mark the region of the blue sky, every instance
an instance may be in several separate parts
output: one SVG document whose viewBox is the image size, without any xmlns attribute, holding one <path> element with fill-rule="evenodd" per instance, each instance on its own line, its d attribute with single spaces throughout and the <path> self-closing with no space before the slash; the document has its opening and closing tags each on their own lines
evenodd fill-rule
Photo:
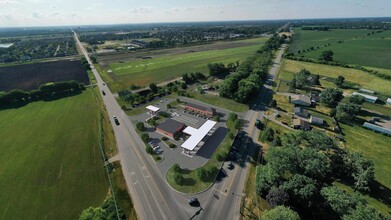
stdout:
<svg viewBox="0 0 391 220">
<path fill-rule="evenodd" d="M 81 25 L 88 24 L 142 23 L 189 21 L 211 21 L 234 20 L 258 20 L 279 19 L 312 18 L 365 17 L 372 17 L 391 16 L 391 0 L 191 0 L 95 0 L 0 0 L 0 27 L 25 26 Z"/>
</svg>

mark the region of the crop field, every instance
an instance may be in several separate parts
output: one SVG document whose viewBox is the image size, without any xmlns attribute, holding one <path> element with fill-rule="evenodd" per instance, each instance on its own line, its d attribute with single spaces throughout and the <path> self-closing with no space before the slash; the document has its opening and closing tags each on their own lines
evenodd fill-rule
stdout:
<svg viewBox="0 0 391 220">
<path fill-rule="evenodd" d="M 339 41 L 343 41 L 351 39 L 355 37 L 360 37 L 367 34 L 373 32 L 369 30 L 341 30 L 337 29 L 328 31 L 315 31 L 295 29 L 295 33 L 293 38 L 293 42 L 289 48 L 289 52 L 297 53 L 299 50 L 303 51 L 311 48 L 312 47 L 316 48 L 318 46 L 322 48 L 328 43 L 335 44 Z"/>
<path fill-rule="evenodd" d="M 39 88 L 39 86 L 46 83 L 51 82 L 74 80 L 87 84 L 89 81 L 88 76 L 80 61 L 73 61 L 65 60 L 61 61 L 38 63 L 31 64 L 10 66 L 0 67 L 0 91 L 8 91 L 14 89 L 32 90 Z"/>
<path fill-rule="evenodd" d="M 0 110 L 0 186 L 1 190 L 0 199 L 0 219 L 77 219 L 82 210 L 90 206 L 99 206 L 107 194 L 109 188 L 98 145 L 98 112 L 92 90 L 88 89 L 81 94 L 48 102 L 38 101 L 16 109 Z"/>
<path fill-rule="evenodd" d="M 173 79 L 187 72 L 194 72 L 198 71 L 208 75 L 207 64 L 213 62 L 219 62 L 226 63 L 244 60 L 245 59 L 253 54 L 259 49 L 265 40 L 264 38 L 259 38 L 256 40 L 247 40 L 246 43 L 247 46 L 243 46 L 236 41 L 231 42 L 237 47 L 229 48 L 227 44 L 221 47 L 225 49 L 216 49 L 214 45 L 213 49 L 196 52 L 188 49 L 172 50 L 168 52 L 163 51 L 162 53 L 151 59 L 134 59 L 130 62 L 116 62 L 104 63 L 106 58 L 103 58 L 103 71 L 101 71 L 105 80 L 114 82 L 108 82 L 111 88 L 115 93 L 122 89 L 127 89 L 132 84 L 140 86 L 146 86 L 153 82 L 157 83 Z M 112 71 L 112 73 L 107 73 L 108 69 Z"/>
<path fill-rule="evenodd" d="M 290 50 L 292 52 L 297 53 L 298 50 L 307 50 L 313 47 L 316 49 L 303 53 L 301 53 L 300 56 L 316 59 L 320 57 L 322 51 L 327 50 L 332 50 L 334 53 L 334 60 L 340 62 L 350 64 L 356 64 L 364 66 L 369 66 L 390 69 L 391 65 L 389 61 L 391 58 L 391 35 L 391 31 L 384 31 L 386 32 L 372 34 L 368 36 L 366 34 L 373 32 L 369 30 L 343 30 L 321 31 L 303 31 L 299 30 Z M 331 43 L 331 45 L 327 47 L 323 46 L 327 43 Z M 336 43 L 341 40 L 343 43 Z M 319 46 L 319 50 L 315 48 Z"/>
<path fill-rule="evenodd" d="M 340 75 L 344 76 L 346 80 L 358 84 L 364 88 L 370 89 L 386 95 L 391 95 L 391 81 L 386 80 L 370 74 L 360 70 L 353 69 L 334 66 L 319 64 L 288 60 L 284 60 L 281 68 L 279 74 L 279 79 L 290 80 L 293 78 L 293 74 L 298 72 L 302 69 L 308 69 L 311 73 L 333 78 L 336 78 Z M 385 72 L 388 70 L 377 69 L 381 72 Z"/>
</svg>

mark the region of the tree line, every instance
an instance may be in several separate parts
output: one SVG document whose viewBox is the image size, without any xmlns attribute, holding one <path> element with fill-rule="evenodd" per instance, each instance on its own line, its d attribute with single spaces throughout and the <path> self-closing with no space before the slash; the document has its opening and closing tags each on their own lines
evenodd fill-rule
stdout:
<svg viewBox="0 0 391 220">
<path fill-rule="evenodd" d="M 8 92 L 0 93 L 0 105 L 6 105 L 10 104 L 35 101 L 57 96 L 78 92 L 84 89 L 84 84 L 73 80 L 69 81 L 65 81 L 49 83 L 41 85 L 37 90 L 26 91 L 18 89 L 15 89 Z"/>
<path fill-rule="evenodd" d="M 223 64 L 208 64 L 210 74 L 213 75 L 219 72 L 224 75 L 228 75 L 222 83 L 221 83 L 219 88 L 220 96 L 227 98 L 229 98 L 241 103 L 250 103 L 253 98 L 257 96 L 260 91 L 262 85 L 262 81 L 266 80 L 266 77 L 268 73 L 268 69 L 272 62 L 272 51 L 278 49 L 283 42 L 285 41 L 286 37 L 280 37 L 275 33 L 255 55 L 248 58 L 237 66 L 236 72 L 229 74 L 228 67 L 227 65 L 225 68 Z"/>
</svg>

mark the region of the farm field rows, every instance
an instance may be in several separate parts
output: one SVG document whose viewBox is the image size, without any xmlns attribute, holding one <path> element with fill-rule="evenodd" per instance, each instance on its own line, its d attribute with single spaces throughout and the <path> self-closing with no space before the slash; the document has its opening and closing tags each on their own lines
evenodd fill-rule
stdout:
<svg viewBox="0 0 391 220">
<path fill-rule="evenodd" d="M 391 69 L 391 64 L 389 61 L 391 58 L 391 35 L 391 31 L 387 31 L 380 33 L 376 33 L 369 36 L 362 36 L 363 34 L 372 33 L 372 30 L 343 30 L 321 31 L 318 32 L 314 31 L 297 31 L 298 36 L 289 51 L 297 53 L 298 50 L 308 49 L 312 47 L 316 48 L 318 46 L 321 48 L 300 54 L 300 55 L 309 58 L 318 59 L 324 50 L 332 50 L 334 53 L 334 60 L 340 62 L 350 64 L 356 64 L 364 66 L 368 66 Z M 331 43 L 331 46 L 325 47 L 323 46 L 327 43 Z M 344 43 L 337 43 L 340 39 Z"/>
<path fill-rule="evenodd" d="M 130 62 L 118 63 L 111 63 L 102 72 L 105 79 L 115 81 L 108 83 L 114 92 L 127 88 L 132 84 L 142 86 L 146 86 L 153 82 L 157 83 L 173 79 L 187 72 L 196 72 L 198 71 L 207 74 L 207 64 L 214 62 L 221 62 L 226 64 L 230 62 L 240 61 L 255 53 L 261 46 L 265 39 L 259 39 L 259 43 L 249 46 L 244 46 L 233 48 L 217 50 L 212 50 L 197 52 L 188 52 L 184 54 L 180 54 L 159 56 L 157 58 L 137 60 Z M 108 70 L 112 70 L 112 74 L 107 73 Z"/>
<path fill-rule="evenodd" d="M 41 101 L 29 103 L 25 106 L 14 109 L 0 110 L 0 161 L 0 188 L 4 189 L 0 196 L 0 219 L 77 219 L 82 210 L 90 206 L 99 206 L 108 193 L 108 184 L 98 145 L 98 112 L 92 90 L 88 89 L 79 95 L 48 102 Z"/>
<path fill-rule="evenodd" d="M 386 95 L 391 95 L 391 81 L 386 80 L 370 74 L 360 70 L 353 69 L 327 65 L 310 63 L 297 61 L 288 60 L 284 60 L 279 74 L 279 79 L 290 80 L 293 78 L 293 74 L 297 73 L 302 69 L 306 69 L 312 73 L 327 77 L 336 78 L 340 75 L 344 76 L 346 80 L 358 84 L 364 88 L 376 91 Z M 384 72 L 380 69 L 377 69 L 381 72 Z"/>
<path fill-rule="evenodd" d="M 40 85 L 51 82 L 74 80 L 87 84 L 89 81 L 88 76 L 83 66 L 78 60 L 74 61 L 64 60 L 65 61 L 60 61 L 28 64 L 11 66 L 0 67 L 0 91 L 8 91 L 14 89 L 18 89 L 29 90 L 38 89 Z"/>
</svg>

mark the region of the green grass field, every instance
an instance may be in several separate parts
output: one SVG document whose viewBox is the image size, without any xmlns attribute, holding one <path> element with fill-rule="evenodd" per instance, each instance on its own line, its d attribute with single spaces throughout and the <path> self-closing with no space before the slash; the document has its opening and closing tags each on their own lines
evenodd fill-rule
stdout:
<svg viewBox="0 0 391 220">
<path fill-rule="evenodd" d="M 375 76 L 360 70 L 353 69 L 327 65 L 310 63 L 297 61 L 288 60 L 284 60 L 281 69 L 280 67 L 279 77 L 280 79 L 291 80 L 294 74 L 298 72 L 302 69 L 308 69 L 311 73 L 332 78 L 336 78 L 340 75 L 344 76 L 346 81 L 359 84 L 362 88 L 366 88 L 387 95 L 391 95 L 391 81 L 386 80 Z"/>
<path fill-rule="evenodd" d="M 155 58 L 122 63 L 111 63 L 108 68 L 105 68 L 101 73 L 105 79 L 113 81 L 108 83 L 110 87 L 115 93 L 122 89 L 128 89 L 131 84 L 142 86 L 147 86 L 152 82 L 157 83 L 173 79 L 187 72 L 201 72 L 207 75 L 208 74 L 207 63 L 221 62 L 226 64 L 230 62 L 241 61 L 254 54 L 261 46 L 265 42 L 265 38 L 258 38 L 259 45 L 245 46 L 233 48 L 217 50 L 213 50 L 175 55 L 168 55 Z M 108 75 L 107 70 L 113 70 L 112 74 Z M 255 41 L 254 39 L 246 41 Z"/>
<path fill-rule="evenodd" d="M 0 219 L 77 219 L 82 210 L 90 206 L 99 206 L 108 193 L 108 185 L 98 145 L 98 109 L 91 90 L 88 89 L 81 94 L 48 102 L 38 101 L 16 109 L 0 110 L 0 117 L 0 187 L 2 191 L 0 198 Z"/>
<path fill-rule="evenodd" d="M 305 50 L 310 49 L 311 46 L 315 48 L 319 46 L 321 49 L 324 45 L 329 43 L 334 44 L 339 41 L 343 41 L 352 39 L 355 37 L 359 37 L 368 33 L 373 32 L 369 30 L 347 30 L 339 29 L 327 31 L 309 31 L 305 30 L 295 29 L 295 34 L 293 37 L 293 42 L 289 48 L 289 52 L 297 53 L 298 50 Z"/>
<path fill-rule="evenodd" d="M 316 59 L 318 59 L 323 50 L 332 50 L 334 53 L 334 60 L 340 62 L 350 64 L 356 64 L 364 66 L 368 66 L 391 69 L 391 64 L 389 61 L 391 58 L 391 35 L 391 31 L 386 31 L 381 33 L 377 33 L 369 36 L 362 36 L 362 34 L 372 33 L 372 30 L 343 30 L 321 31 L 306 31 L 298 30 L 294 41 L 290 49 L 291 52 L 297 53 L 298 50 L 308 49 L 311 47 L 319 47 L 321 48 L 309 52 L 301 53 L 300 56 Z M 331 43 L 331 46 L 325 47 L 323 46 L 327 43 Z M 344 43 L 337 43 L 340 39 Z"/>
<path fill-rule="evenodd" d="M 366 157 L 374 162 L 375 168 L 375 178 L 380 184 L 380 186 L 373 189 L 370 194 L 366 196 L 370 204 L 383 213 L 390 215 L 391 211 L 391 207 L 389 203 L 387 204 L 391 197 L 391 176 L 389 175 L 391 171 L 391 137 L 386 136 L 366 129 L 359 126 L 352 126 L 341 124 L 348 150 L 358 152 L 362 152 Z"/>
</svg>

